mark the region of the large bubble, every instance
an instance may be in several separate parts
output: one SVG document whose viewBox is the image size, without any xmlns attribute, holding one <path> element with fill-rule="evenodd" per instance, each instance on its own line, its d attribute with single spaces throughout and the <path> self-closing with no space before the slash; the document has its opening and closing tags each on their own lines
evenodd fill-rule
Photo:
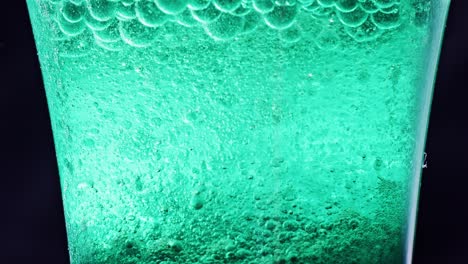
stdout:
<svg viewBox="0 0 468 264">
<path fill-rule="evenodd" d="M 244 24 L 243 33 L 246 34 L 250 33 L 256 30 L 259 24 L 261 19 L 260 15 L 256 12 L 251 12 L 244 16 L 245 23 L 244 21 Z"/>
<path fill-rule="evenodd" d="M 138 19 L 127 21 L 119 21 L 119 31 L 123 41 L 132 46 L 141 48 L 150 46 L 157 38 L 157 32 L 159 29 L 158 27 L 154 28 L 155 27 L 148 27 L 140 23 Z"/>
<path fill-rule="evenodd" d="M 91 16 L 87 11 L 84 16 L 84 21 L 85 23 L 90 29 L 95 30 L 102 30 L 108 27 L 112 22 L 111 20 L 101 21 L 97 20 Z"/>
<path fill-rule="evenodd" d="M 307 6 L 311 4 L 312 3 L 316 2 L 316 0 L 298 0 L 299 3 L 303 6 Z"/>
<path fill-rule="evenodd" d="M 271 12 L 274 8 L 275 6 L 272 0 L 252 0 L 252 4 L 254 9 L 258 12 L 263 14 L 266 13 Z"/>
<path fill-rule="evenodd" d="M 93 33 L 96 39 L 98 39 L 104 42 L 115 42 L 119 40 L 120 40 L 120 33 L 118 29 L 118 20 L 114 19 L 112 21 L 111 19 L 109 26 L 103 29 L 99 30 L 94 30 Z"/>
<path fill-rule="evenodd" d="M 390 7 L 395 4 L 400 2 L 398 1 L 400 0 L 373 0 L 378 7 L 381 8 L 386 8 Z"/>
<path fill-rule="evenodd" d="M 311 3 L 303 6 L 302 9 L 306 11 L 307 12 L 313 12 L 319 9 L 319 8 L 323 8 L 318 4 L 319 3 L 315 1 Z"/>
<path fill-rule="evenodd" d="M 339 38 L 335 31 L 331 29 L 327 28 L 324 28 L 315 39 L 316 44 L 320 49 L 327 50 L 332 50 L 337 48 L 339 43 Z"/>
<path fill-rule="evenodd" d="M 298 42 L 301 38 L 303 33 L 302 32 L 302 28 L 296 23 L 290 27 L 279 31 L 279 38 L 283 41 L 287 43 L 294 43 Z"/>
<path fill-rule="evenodd" d="M 317 0 L 318 3 L 323 7 L 333 7 L 335 4 L 336 0 Z"/>
<path fill-rule="evenodd" d="M 267 25 L 275 29 L 284 29 L 292 25 L 295 21 L 296 16 L 298 12 L 298 10 L 296 6 L 276 6 L 273 11 L 264 15 L 264 19 Z"/>
<path fill-rule="evenodd" d="M 72 23 L 80 21 L 82 19 L 85 12 L 86 11 L 84 5 L 77 5 L 73 3 L 67 1 L 65 2 L 64 2 L 62 7 L 61 10 L 63 15 L 65 19 Z"/>
<path fill-rule="evenodd" d="M 136 8 L 135 8 L 138 19 L 143 25 L 150 27 L 154 27 L 162 25 L 169 20 L 170 16 L 160 10 L 152 0 L 144 0 L 136 3 Z"/>
<path fill-rule="evenodd" d="M 358 4 L 358 0 L 336 0 L 336 4 L 335 4 L 337 9 L 342 12 L 350 12 L 357 8 Z"/>
<path fill-rule="evenodd" d="M 239 16 L 244 16 L 251 12 L 252 12 L 253 9 L 249 7 L 242 5 L 240 6 L 236 9 L 235 10 L 230 12 L 231 14 Z"/>
<path fill-rule="evenodd" d="M 381 29 L 392 29 L 398 27 L 400 24 L 400 14 L 397 9 L 394 12 L 390 13 L 377 12 L 371 15 L 371 18 L 375 25 Z"/>
<path fill-rule="evenodd" d="M 188 8 L 192 10 L 199 10 L 207 8 L 210 5 L 211 1 L 212 0 L 189 0 L 188 3 Z"/>
<path fill-rule="evenodd" d="M 108 1 L 109 0 L 86 0 L 88 9 L 89 9 L 89 12 L 94 19 L 101 21 L 105 21 L 110 19 L 114 17 L 117 6 L 117 3 Z"/>
<path fill-rule="evenodd" d="M 352 37 L 352 38 L 358 42 L 362 42 L 375 40 L 376 39 L 380 36 L 382 35 L 383 31 L 380 29 L 368 18 L 363 24 L 358 27 L 348 27 L 345 29 L 346 33 Z"/>
<path fill-rule="evenodd" d="M 241 17 L 232 15 L 227 13 L 223 13 L 215 22 L 205 25 L 205 29 L 209 36 L 216 40 L 228 40 L 233 38 L 239 34 L 243 30 L 244 26 L 244 19 Z"/>
<path fill-rule="evenodd" d="M 191 11 L 194 18 L 198 21 L 202 23 L 210 23 L 214 21 L 220 17 L 221 13 L 222 12 L 217 9 L 211 4 L 206 8 L 201 10 L 193 10 Z"/>
<path fill-rule="evenodd" d="M 328 7 L 320 7 L 312 12 L 312 13 L 315 18 L 322 19 L 328 19 L 335 10 L 334 8 Z"/>
<path fill-rule="evenodd" d="M 59 13 L 58 15 L 57 13 L 57 22 L 59 26 L 59 27 L 64 34 L 71 37 L 76 36 L 83 32 L 86 28 L 85 24 L 83 20 L 80 20 L 74 23 L 70 22 L 66 19 L 65 19 L 64 15 Z"/>
<path fill-rule="evenodd" d="M 56 3 L 44 2 L 40 2 L 41 7 L 41 12 L 45 21 L 50 22 L 50 20 L 55 19 L 57 13 L 60 12 L 60 5 Z"/>
<path fill-rule="evenodd" d="M 127 4 L 119 3 L 116 10 L 116 14 L 118 19 L 121 20 L 128 20 L 136 18 L 135 4 L 125 5 Z"/>
<path fill-rule="evenodd" d="M 373 0 L 364 0 L 360 2 L 361 7 L 368 13 L 374 13 L 378 11 L 379 9 L 379 7 L 374 4 Z"/>
<path fill-rule="evenodd" d="M 111 51 L 120 51 L 124 49 L 126 44 L 121 40 L 113 42 L 105 42 L 101 40 L 96 38 L 95 41 L 96 44 L 100 47 L 106 50 Z"/>
<path fill-rule="evenodd" d="M 198 25 L 198 21 L 194 19 L 189 9 L 186 9 L 185 11 L 180 14 L 176 16 L 177 22 L 179 24 L 188 27 L 192 27 Z"/>
<path fill-rule="evenodd" d="M 275 5 L 280 6 L 291 6 L 295 5 L 297 0 L 274 0 Z"/>
<path fill-rule="evenodd" d="M 63 33 L 63 32 L 60 28 L 55 18 L 50 24 L 49 22 L 49 30 L 52 36 L 51 37 L 52 40 L 56 41 L 68 39 L 70 37 Z"/>
<path fill-rule="evenodd" d="M 343 12 L 337 12 L 337 16 L 341 23 L 347 26 L 352 27 L 356 27 L 361 25 L 366 21 L 368 17 L 368 13 L 366 13 L 361 7 L 357 7 L 354 11 L 345 13 Z"/>
<path fill-rule="evenodd" d="M 171 15 L 175 15 L 181 13 L 186 8 L 187 4 L 187 0 L 155 0 L 156 3 L 159 8 L 162 11 L 166 13 Z"/>
<path fill-rule="evenodd" d="M 214 3 L 215 7 L 224 12 L 231 12 L 235 10 L 240 6 L 241 6 L 241 0 L 213 0 L 213 5 Z"/>
</svg>

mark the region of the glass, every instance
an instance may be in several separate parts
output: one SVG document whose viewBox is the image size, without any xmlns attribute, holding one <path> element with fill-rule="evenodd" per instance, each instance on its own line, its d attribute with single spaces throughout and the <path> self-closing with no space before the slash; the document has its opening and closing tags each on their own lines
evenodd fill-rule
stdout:
<svg viewBox="0 0 468 264">
<path fill-rule="evenodd" d="M 82 0 L 27 0 L 47 95 L 59 168 L 71 263 L 410 263 L 411 259 L 420 177 L 433 83 L 449 0 Z"/>
</svg>

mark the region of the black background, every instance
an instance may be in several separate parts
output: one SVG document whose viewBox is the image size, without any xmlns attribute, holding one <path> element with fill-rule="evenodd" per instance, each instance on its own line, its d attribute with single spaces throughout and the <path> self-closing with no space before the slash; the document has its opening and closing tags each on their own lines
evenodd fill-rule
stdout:
<svg viewBox="0 0 468 264">
<path fill-rule="evenodd" d="M 0 263 L 68 263 L 65 229 L 57 168 L 50 124 L 42 80 L 26 6 L 24 0 L 9 0 L 0 2 Z M 424 170 L 417 227 L 414 263 L 418 264 L 433 263 L 468 263 L 468 116 L 468 86 L 465 82 L 468 72 L 468 1 L 460 0 L 453 0 L 449 15 L 437 78 L 426 149 L 428 156 L 428 168 Z"/>
</svg>

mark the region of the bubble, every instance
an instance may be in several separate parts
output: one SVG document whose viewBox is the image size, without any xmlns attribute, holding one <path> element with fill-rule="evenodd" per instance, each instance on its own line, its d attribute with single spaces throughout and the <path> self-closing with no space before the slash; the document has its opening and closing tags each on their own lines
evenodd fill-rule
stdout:
<svg viewBox="0 0 468 264">
<path fill-rule="evenodd" d="M 312 12 L 313 16 L 317 18 L 329 18 L 330 16 L 334 11 L 334 9 L 332 8 L 321 7 Z"/>
<path fill-rule="evenodd" d="M 380 11 L 381 12 L 387 14 L 398 12 L 399 8 L 400 5 L 398 4 L 394 4 L 396 5 L 393 5 L 389 7 L 385 8 L 381 8 Z"/>
<path fill-rule="evenodd" d="M 152 0 L 145 0 L 136 3 L 136 17 L 137 15 L 139 21 L 144 25 L 150 27 L 154 27 L 162 25 L 169 20 L 169 16 L 161 11 Z"/>
<path fill-rule="evenodd" d="M 251 255 L 252 253 L 251 251 L 243 248 L 241 248 L 236 251 L 235 256 L 238 259 L 244 259 Z"/>
<path fill-rule="evenodd" d="M 335 5 L 335 1 L 337 0 L 317 0 L 318 3 L 323 7 L 333 7 Z"/>
<path fill-rule="evenodd" d="M 274 8 L 275 7 L 273 2 L 271 1 L 273 0 L 252 0 L 253 8 L 258 12 L 263 14 L 271 12 Z"/>
<path fill-rule="evenodd" d="M 302 30 L 300 26 L 296 24 L 295 24 L 290 27 L 279 31 L 279 36 L 281 40 L 287 43 L 294 43 L 298 42 L 301 38 L 303 33 L 302 34 Z"/>
<path fill-rule="evenodd" d="M 344 12 L 350 12 L 354 10 L 358 7 L 358 0 L 336 0 L 336 7 L 339 11 Z"/>
<path fill-rule="evenodd" d="M 353 230 L 357 229 L 358 228 L 360 223 L 359 220 L 352 218 L 354 219 L 350 219 L 348 222 L 348 227 Z"/>
<path fill-rule="evenodd" d="M 378 11 L 379 9 L 372 0 L 365 0 L 359 4 L 361 5 L 361 6 L 363 10 L 364 10 L 368 13 L 374 13 Z"/>
<path fill-rule="evenodd" d="M 397 11 L 393 12 L 395 13 L 391 13 L 387 14 L 382 12 L 377 12 L 371 15 L 372 22 L 378 27 L 381 29 L 392 29 L 396 28 L 401 25 L 400 18 L 400 13 Z"/>
<path fill-rule="evenodd" d="M 351 27 L 357 27 L 361 25 L 367 20 L 368 16 L 368 15 L 361 7 L 357 7 L 354 11 L 346 13 L 341 12 L 337 12 L 337 16 L 343 25 Z"/>
<path fill-rule="evenodd" d="M 184 26 L 189 27 L 191 27 L 196 25 L 199 23 L 193 17 L 189 9 L 186 9 L 185 11 L 178 15 L 177 16 L 177 23 Z"/>
<path fill-rule="evenodd" d="M 375 40 L 376 39 L 381 35 L 382 35 L 382 30 L 377 27 L 370 19 L 367 19 L 363 24 L 358 27 L 349 27 L 345 28 L 346 33 L 358 42 L 362 42 Z"/>
<path fill-rule="evenodd" d="M 390 7 L 399 1 L 397 0 L 373 0 L 376 5 L 380 8 L 386 8 Z"/>
<path fill-rule="evenodd" d="M 241 6 L 238 7 L 238 8 L 231 12 L 230 13 L 234 15 L 240 16 L 244 16 L 251 12 L 252 10 L 251 8 L 245 7 L 241 5 Z"/>
<path fill-rule="evenodd" d="M 83 15 L 85 11 L 85 7 L 82 5 L 77 5 L 70 2 L 64 2 L 63 7 L 62 5 L 61 11 L 65 19 L 70 22 L 73 23 L 77 22 L 83 19 Z"/>
<path fill-rule="evenodd" d="M 282 194 L 282 198 L 286 201 L 293 201 L 297 199 L 297 193 L 291 188 L 287 188 L 287 190 L 286 188 Z"/>
<path fill-rule="evenodd" d="M 231 12 L 237 9 L 241 4 L 241 0 L 213 0 L 213 3 L 215 7 L 221 11 L 226 12 Z"/>
<path fill-rule="evenodd" d="M 304 6 L 310 5 L 312 3 L 317 1 L 315 0 L 298 0 L 299 3 Z"/>
<path fill-rule="evenodd" d="M 237 35 L 243 30 L 244 26 L 244 18 L 225 13 L 222 13 L 219 19 L 212 23 L 206 25 L 205 29 L 210 37 L 216 40 L 227 40 L 231 39 Z"/>
<path fill-rule="evenodd" d="M 114 17 L 117 6 L 116 2 L 112 2 L 105 0 L 85 0 L 87 1 L 87 5 L 90 15 L 95 19 L 101 21 L 105 21 L 110 19 Z"/>
<path fill-rule="evenodd" d="M 214 21 L 220 17 L 221 13 L 222 12 L 217 9 L 211 4 L 205 9 L 201 10 L 192 10 L 192 16 L 198 21 L 202 23 L 210 23 Z"/>
<path fill-rule="evenodd" d="M 121 3 L 119 3 L 116 9 L 116 14 L 118 19 L 121 20 L 130 20 L 136 18 L 136 14 L 135 5 L 133 4 L 129 5 L 125 5 Z"/>
<path fill-rule="evenodd" d="M 291 232 L 279 232 L 277 235 L 277 239 L 278 239 L 280 243 L 285 243 L 285 242 L 290 240 L 295 235 Z M 279 261 L 277 262 L 275 263 L 285 263 L 287 262 Z"/>
<path fill-rule="evenodd" d="M 194 195 L 191 200 L 190 204 L 193 209 L 198 210 L 202 209 L 204 205 L 203 199 L 199 196 L 201 195 Z"/>
<path fill-rule="evenodd" d="M 84 31 L 86 27 L 83 21 L 81 20 L 75 23 L 72 23 L 65 19 L 63 15 L 62 14 L 58 14 L 57 22 L 60 29 L 64 34 L 70 37 L 79 35 L 80 34 Z"/>
<path fill-rule="evenodd" d="M 374 163 L 374 169 L 377 170 L 381 170 L 383 168 L 384 164 L 383 160 L 381 158 L 377 157 Z"/>
<path fill-rule="evenodd" d="M 120 40 L 120 33 L 118 27 L 118 20 L 114 19 L 112 19 L 110 25 L 106 28 L 101 30 L 97 30 L 93 31 L 94 37 L 99 40 L 105 42 L 115 42 L 119 40 Z"/>
<path fill-rule="evenodd" d="M 314 2 L 308 5 L 305 5 L 301 8 L 304 10 L 308 12 L 313 12 L 322 7 L 316 2 Z"/>
<path fill-rule="evenodd" d="M 260 15 L 256 12 L 250 12 L 250 13 L 244 16 L 244 27 L 242 33 L 244 34 L 248 34 L 255 31 L 257 29 L 260 19 Z"/>
<path fill-rule="evenodd" d="M 167 14 L 171 15 L 175 15 L 181 13 L 186 8 L 187 4 L 187 0 L 155 0 L 156 3 L 160 10 Z"/>
<path fill-rule="evenodd" d="M 265 228 L 271 231 L 277 228 L 278 224 L 279 223 L 273 220 L 268 220 L 265 224 Z"/>
<path fill-rule="evenodd" d="M 57 17 L 56 16 L 56 15 L 60 9 L 59 4 L 55 3 L 45 2 L 41 2 L 41 7 L 40 5 L 41 11 L 45 20 L 45 21 L 49 22 Z"/>
<path fill-rule="evenodd" d="M 67 58 L 78 58 L 86 56 L 90 54 L 92 50 L 93 38 L 91 34 L 86 32 L 77 36 L 64 40 L 59 43 L 59 56 Z"/>
<path fill-rule="evenodd" d="M 260 210 L 267 210 L 271 208 L 271 203 L 270 203 L 267 201 L 263 200 L 260 200 L 255 202 L 255 207 Z"/>
<path fill-rule="evenodd" d="M 337 48 L 338 46 L 339 39 L 336 33 L 332 30 L 325 28 L 319 34 L 315 40 L 316 43 L 319 48 L 325 50 L 332 50 Z"/>
<path fill-rule="evenodd" d="M 313 223 L 308 223 L 304 225 L 304 231 L 311 234 L 315 234 L 317 232 L 317 228 L 315 224 Z"/>
<path fill-rule="evenodd" d="M 414 20 L 414 24 L 419 27 L 427 25 L 429 21 L 430 6 L 431 4 L 430 2 L 426 2 L 424 3 L 419 3 L 418 5 L 414 6 L 413 15 Z"/>
<path fill-rule="evenodd" d="M 91 138 L 87 138 L 83 140 L 83 146 L 89 147 L 93 148 L 91 147 L 95 147 L 95 141 Z"/>
<path fill-rule="evenodd" d="M 296 6 L 276 6 L 273 11 L 269 13 L 264 15 L 264 19 L 267 25 L 275 29 L 284 29 L 291 26 L 295 21 L 297 10 Z"/>
<path fill-rule="evenodd" d="M 98 46 L 106 50 L 115 52 L 116 51 L 120 51 L 124 49 L 124 45 L 125 45 L 122 41 L 108 42 L 101 41 L 100 39 L 96 38 L 95 37 L 95 41 Z"/>
<path fill-rule="evenodd" d="M 95 30 L 102 30 L 108 27 L 112 22 L 112 20 L 102 21 L 97 20 L 95 19 L 87 12 L 84 16 L 84 21 L 87 27 L 88 26 L 90 29 Z"/>
<path fill-rule="evenodd" d="M 296 221 L 292 220 L 288 220 L 283 223 L 283 228 L 288 231 L 297 231 L 299 229 L 299 225 Z"/>
<path fill-rule="evenodd" d="M 128 21 L 119 21 L 119 31 L 123 41 L 132 46 L 137 47 L 147 47 L 151 45 L 156 39 L 159 28 L 147 27 L 145 26 L 136 19 Z"/>
<path fill-rule="evenodd" d="M 177 240 L 171 240 L 173 239 L 169 240 L 167 244 L 168 248 L 169 248 L 175 252 L 181 252 L 183 249 L 182 244 L 181 242 Z"/>
<path fill-rule="evenodd" d="M 188 3 L 188 8 L 192 10 L 199 10 L 207 8 L 210 5 L 211 1 L 212 0 L 189 0 Z"/>
<path fill-rule="evenodd" d="M 55 41 L 64 40 L 70 38 L 65 34 L 64 34 L 62 30 L 60 28 L 55 18 L 49 25 L 49 32 L 51 32 L 52 37 L 51 39 Z"/>
</svg>

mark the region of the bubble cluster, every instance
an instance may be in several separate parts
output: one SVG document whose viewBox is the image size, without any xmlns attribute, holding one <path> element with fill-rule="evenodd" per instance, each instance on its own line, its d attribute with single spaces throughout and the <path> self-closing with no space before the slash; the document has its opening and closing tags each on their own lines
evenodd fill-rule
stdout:
<svg viewBox="0 0 468 264">
<path fill-rule="evenodd" d="M 108 50 L 114 50 L 124 48 L 123 44 L 134 47 L 141 48 L 151 46 L 155 39 L 162 37 L 157 33 L 159 28 L 164 28 L 166 23 L 173 23 L 185 27 L 202 27 L 208 36 L 217 41 L 227 41 L 254 32 L 257 28 L 266 26 L 277 32 L 279 40 L 290 44 L 300 41 L 304 36 L 303 31 L 318 25 L 312 25 L 301 17 L 307 17 L 320 21 L 337 18 L 347 35 L 357 42 L 372 41 L 387 31 L 398 28 L 401 23 L 401 9 L 399 0 L 217 0 L 48 0 L 43 2 L 53 13 L 53 27 L 60 29 L 52 31 L 57 39 L 65 39 L 70 42 L 80 35 L 86 32 L 91 33 L 97 45 Z M 104 35 L 119 36 L 119 39 L 101 37 Z"/>
</svg>

